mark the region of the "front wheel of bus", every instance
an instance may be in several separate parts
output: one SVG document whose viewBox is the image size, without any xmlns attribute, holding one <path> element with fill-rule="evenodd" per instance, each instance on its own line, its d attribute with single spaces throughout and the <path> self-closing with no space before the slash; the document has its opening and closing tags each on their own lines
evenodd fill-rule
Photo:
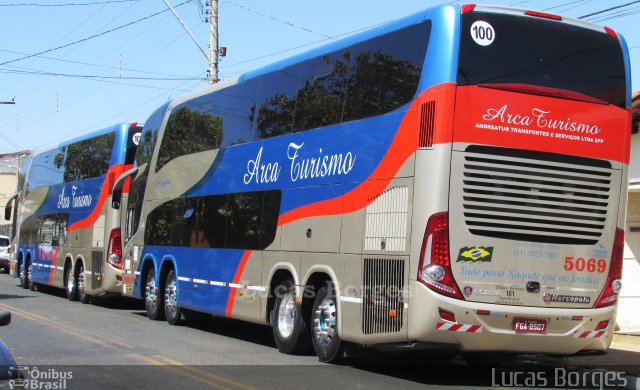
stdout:
<svg viewBox="0 0 640 390">
<path fill-rule="evenodd" d="M 172 268 L 168 273 L 166 279 L 164 294 L 164 306 L 165 316 L 168 323 L 172 325 L 179 325 L 182 321 L 182 311 L 180 307 L 177 303 L 177 281 L 175 272 Z"/>
<path fill-rule="evenodd" d="M 330 363 L 338 363 L 344 358 L 344 344 L 338 335 L 337 324 L 337 308 L 335 291 L 328 286 L 324 286 L 318 292 L 314 300 L 312 314 L 312 339 L 314 350 L 320 361 Z"/>
<path fill-rule="evenodd" d="M 150 320 L 160 320 L 164 319 L 164 314 L 162 302 L 163 302 L 162 295 L 162 290 L 158 288 L 156 283 L 155 272 L 152 267 L 147 273 L 145 285 L 145 304 L 147 315 Z"/>
<path fill-rule="evenodd" d="M 271 315 L 271 323 L 276 344 L 280 352 L 288 354 L 299 354 L 310 351 L 308 326 L 305 322 L 301 313 L 301 305 L 296 303 L 295 288 L 294 284 L 291 280 L 286 280 L 275 288 L 276 300 Z"/>
</svg>

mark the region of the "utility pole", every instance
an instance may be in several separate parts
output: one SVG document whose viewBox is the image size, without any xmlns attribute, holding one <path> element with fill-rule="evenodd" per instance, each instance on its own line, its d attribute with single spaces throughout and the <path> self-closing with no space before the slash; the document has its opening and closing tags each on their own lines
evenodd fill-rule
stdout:
<svg viewBox="0 0 640 390">
<path fill-rule="evenodd" d="M 167 0 L 163 0 L 166 5 L 168 8 L 176 18 L 186 32 L 192 40 L 200 50 L 207 60 L 210 61 L 210 59 L 206 52 L 200 45 L 195 37 L 191 32 L 187 26 L 169 3 Z"/>
<path fill-rule="evenodd" d="M 210 20 L 210 27 L 211 31 L 210 36 L 209 55 L 210 75 L 210 83 L 213 84 L 219 81 L 218 76 L 218 70 L 219 46 L 218 39 L 219 41 L 218 32 L 218 0 L 209 0 L 211 9 Z"/>
</svg>

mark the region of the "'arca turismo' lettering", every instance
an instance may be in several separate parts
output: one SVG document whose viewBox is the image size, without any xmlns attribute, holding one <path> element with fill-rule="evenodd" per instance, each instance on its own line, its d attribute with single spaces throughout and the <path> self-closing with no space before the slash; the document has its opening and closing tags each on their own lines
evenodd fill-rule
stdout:
<svg viewBox="0 0 640 390">
<path fill-rule="evenodd" d="M 292 182 L 313 178 L 319 178 L 338 175 L 345 175 L 352 171 L 355 165 L 356 157 L 351 152 L 329 155 L 324 154 L 321 148 L 317 156 L 306 158 L 300 157 L 300 151 L 303 147 L 304 143 L 300 144 L 290 143 L 287 150 L 287 157 L 291 162 L 290 175 Z"/>
<path fill-rule="evenodd" d="M 496 121 L 507 124 L 523 126 L 530 126 L 534 124 L 541 129 L 557 130 L 594 135 L 599 134 L 603 128 L 594 125 L 572 121 L 571 118 L 560 119 L 554 118 L 550 115 L 551 111 L 547 111 L 537 108 L 533 108 L 530 114 L 526 115 L 513 113 L 509 112 L 509 105 L 505 105 L 498 109 L 489 108 L 482 118 L 487 121 Z"/>
<path fill-rule="evenodd" d="M 80 195 L 76 196 L 77 188 L 76 186 L 72 186 L 72 194 L 71 198 L 65 195 L 65 187 L 62 191 L 58 198 L 57 209 L 67 209 L 70 207 L 74 208 L 91 206 L 92 202 L 92 195 L 89 194 L 85 195 Z"/>
<path fill-rule="evenodd" d="M 277 182 L 281 169 L 278 162 L 263 164 L 261 162 L 262 155 L 264 147 L 261 147 L 257 155 L 256 159 L 247 161 L 247 173 L 244 174 L 243 178 L 244 184 L 249 184 L 253 181 L 257 184 L 270 183 Z"/>
</svg>

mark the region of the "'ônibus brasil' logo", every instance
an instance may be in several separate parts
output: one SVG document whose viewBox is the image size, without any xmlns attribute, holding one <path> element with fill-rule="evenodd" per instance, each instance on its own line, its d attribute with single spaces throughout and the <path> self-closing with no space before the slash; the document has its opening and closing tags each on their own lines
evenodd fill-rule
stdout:
<svg viewBox="0 0 640 390">
<path fill-rule="evenodd" d="M 75 195 L 79 187 L 73 186 L 71 192 L 73 196 L 65 196 L 65 188 L 63 188 L 58 198 L 57 209 L 67 209 L 71 207 L 74 208 L 91 206 L 92 202 L 92 196 L 89 194 L 82 194 Z"/>
<path fill-rule="evenodd" d="M 456 262 L 491 262 L 493 251 L 493 247 L 464 247 L 460 249 L 458 257 Z"/>
</svg>

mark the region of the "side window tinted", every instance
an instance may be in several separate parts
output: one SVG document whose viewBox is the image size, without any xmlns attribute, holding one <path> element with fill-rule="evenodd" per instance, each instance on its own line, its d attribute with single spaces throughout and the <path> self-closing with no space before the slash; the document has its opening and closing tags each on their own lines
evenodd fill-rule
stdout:
<svg viewBox="0 0 640 390">
<path fill-rule="evenodd" d="M 156 245 L 201 248 L 226 248 L 256 250 L 264 249 L 272 243 L 275 238 L 281 199 L 281 191 L 271 191 L 214 195 L 172 200 L 163 204 L 152 211 L 148 217 L 145 235 L 145 245 Z"/>
<path fill-rule="evenodd" d="M 410 101 L 416 93 L 426 53 L 431 23 L 427 21 L 357 44 L 353 49 L 351 59 L 351 71 L 348 83 L 344 116 L 343 121 L 359 119 L 384 114 Z"/>
<path fill-rule="evenodd" d="M 298 91 L 301 86 L 299 79 L 300 65 L 295 65 L 273 73 L 271 73 L 260 78 L 257 97 L 256 134 L 258 139 L 263 139 L 290 133 L 292 129 L 295 108 Z"/>
<path fill-rule="evenodd" d="M 304 62 L 301 66 L 300 78 L 304 84 L 298 92 L 293 131 L 301 131 L 333 124 L 341 122 L 350 61 L 350 49 L 336 52 Z"/>
<path fill-rule="evenodd" d="M 257 139 L 255 123 L 256 111 L 256 97 L 258 88 L 258 84 L 257 80 L 249 80 L 241 84 L 220 91 L 215 94 L 215 106 L 220 114 L 223 118 L 224 126 L 224 135 L 221 147 L 230 146 L 253 141 Z"/>
</svg>

